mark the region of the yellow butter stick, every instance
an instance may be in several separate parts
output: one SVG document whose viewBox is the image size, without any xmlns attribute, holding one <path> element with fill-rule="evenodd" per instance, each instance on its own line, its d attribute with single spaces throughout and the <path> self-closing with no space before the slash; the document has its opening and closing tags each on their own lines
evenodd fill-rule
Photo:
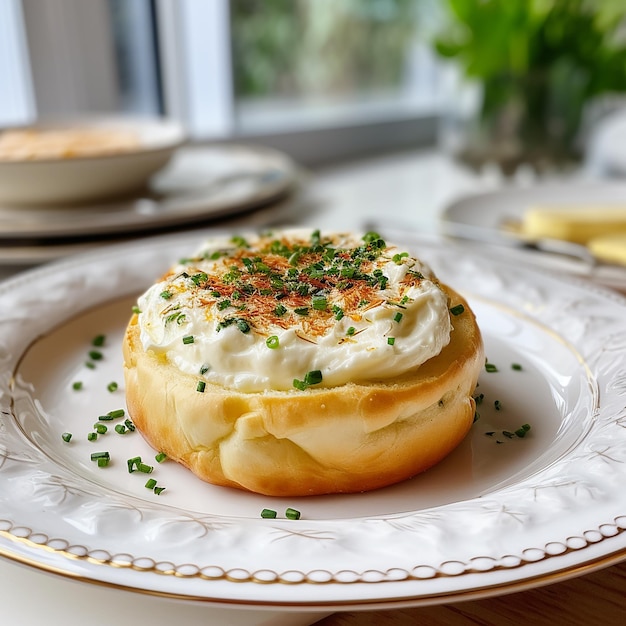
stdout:
<svg viewBox="0 0 626 626">
<path fill-rule="evenodd" d="M 614 234 L 594 238 L 588 241 L 587 245 L 590 251 L 598 260 L 613 263 L 626 265 L 626 232 Z"/>
<path fill-rule="evenodd" d="M 529 208 L 524 214 L 522 222 L 522 233 L 531 239 L 542 238 L 550 238 L 561 239 L 583 244 L 594 238 L 616 233 L 626 233 L 626 205 L 618 207 L 596 207 L 590 206 L 582 207 L 542 207 L 538 206 Z"/>
</svg>

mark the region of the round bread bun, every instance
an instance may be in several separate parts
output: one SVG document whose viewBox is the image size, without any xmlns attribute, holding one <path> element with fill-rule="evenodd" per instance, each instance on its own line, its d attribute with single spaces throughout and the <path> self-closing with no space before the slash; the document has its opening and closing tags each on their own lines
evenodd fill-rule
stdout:
<svg viewBox="0 0 626 626">
<path fill-rule="evenodd" d="M 208 383 L 203 394 L 196 391 L 197 377 L 182 372 L 164 357 L 142 347 L 137 316 L 131 318 L 123 343 L 127 408 L 137 428 L 155 449 L 163 452 L 207 482 L 273 496 L 295 496 L 363 492 L 394 484 L 416 475 L 438 463 L 464 439 L 474 421 L 475 409 L 473 395 L 484 360 L 483 344 L 477 322 L 465 299 L 443 284 L 451 306 L 463 305 L 463 313 L 453 316 L 450 341 L 437 356 L 394 379 L 360 384 L 349 383 L 335 387 L 287 391 L 242 392 Z"/>
</svg>

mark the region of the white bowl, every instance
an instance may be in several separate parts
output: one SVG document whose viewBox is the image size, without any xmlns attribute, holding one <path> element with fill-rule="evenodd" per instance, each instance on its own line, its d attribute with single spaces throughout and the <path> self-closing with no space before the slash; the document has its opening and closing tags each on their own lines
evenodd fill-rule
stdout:
<svg viewBox="0 0 626 626">
<path fill-rule="evenodd" d="M 69 155 L 59 149 L 58 156 L 48 154 L 33 154 L 15 157 L 0 157 L 0 203 L 7 205 L 23 204 L 56 205 L 64 203 L 75 204 L 129 194 L 145 187 L 148 179 L 168 163 L 177 148 L 184 143 L 185 138 L 182 128 L 178 123 L 155 118 L 108 117 L 104 118 L 84 118 L 67 121 L 43 122 L 26 127 L 5 129 L 11 131 L 32 130 L 36 139 L 49 131 L 59 131 L 58 137 L 69 136 L 76 132 L 105 131 L 111 135 L 130 133 L 134 138 L 132 144 L 115 149 L 103 146 L 100 153 L 96 144 L 86 142 L 83 147 L 89 146 L 92 150 L 88 153 L 79 152 Z"/>
</svg>

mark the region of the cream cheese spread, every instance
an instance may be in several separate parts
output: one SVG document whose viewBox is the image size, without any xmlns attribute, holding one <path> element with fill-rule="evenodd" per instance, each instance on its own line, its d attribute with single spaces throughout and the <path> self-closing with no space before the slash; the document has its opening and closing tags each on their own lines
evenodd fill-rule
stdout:
<svg viewBox="0 0 626 626">
<path fill-rule="evenodd" d="M 269 234 L 210 239 L 192 258 L 182 260 L 138 299 L 140 335 L 143 348 L 163 355 L 182 371 L 207 382 L 245 392 L 315 388 L 388 379 L 399 376 L 439 354 L 450 339 L 451 325 L 447 298 L 428 267 L 399 248 L 387 244 L 374 232 L 361 237 L 351 234 L 286 229 Z"/>
</svg>

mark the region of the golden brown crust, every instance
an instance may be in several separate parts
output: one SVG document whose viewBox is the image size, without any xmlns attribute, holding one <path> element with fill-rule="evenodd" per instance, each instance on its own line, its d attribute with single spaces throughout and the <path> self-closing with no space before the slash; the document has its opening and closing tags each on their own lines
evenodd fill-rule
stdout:
<svg viewBox="0 0 626 626">
<path fill-rule="evenodd" d="M 463 304 L 465 311 L 452 319 L 454 328 L 450 342 L 438 356 L 395 380 L 365 384 L 347 384 L 339 387 L 275 392 L 243 393 L 207 383 L 204 394 L 196 390 L 197 379 L 182 372 L 154 353 L 144 351 L 140 342 L 136 315 L 130 321 L 123 344 L 127 403 L 129 412 L 136 426 L 153 447 L 186 466 L 205 481 L 274 496 L 293 496 L 366 491 L 392 484 L 416 475 L 440 461 L 462 441 L 473 423 L 475 407 L 472 396 L 484 359 L 482 339 L 472 311 L 460 295 L 444 286 L 453 305 Z"/>
</svg>

